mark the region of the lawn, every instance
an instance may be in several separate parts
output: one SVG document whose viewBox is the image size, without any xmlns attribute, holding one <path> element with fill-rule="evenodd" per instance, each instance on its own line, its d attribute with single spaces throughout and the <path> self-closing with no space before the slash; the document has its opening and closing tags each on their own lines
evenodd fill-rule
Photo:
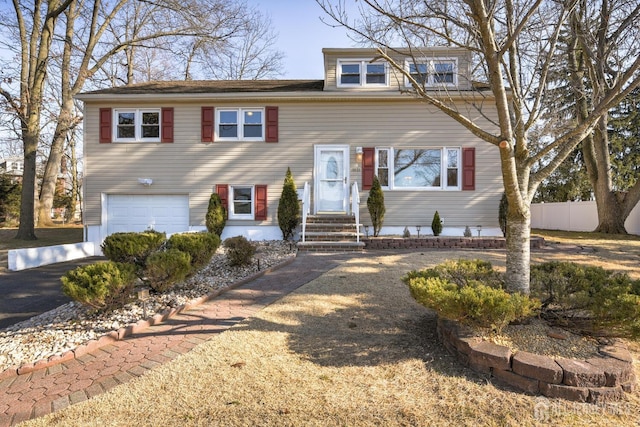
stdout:
<svg viewBox="0 0 640 427">
<path fill-rule="evenodd" d="M 428 426 L 523 426 L 546 425 L 571 426 L 595 425 L 637 426 L 640 422 L 640 391 L 628 394 L 624 401 L 598 406 L 525 395 L 504 387 L 493 380 L 463 367 L 441 347 L 435 334 L 435 315 L 415 302 L 400 279 L 409 270 L 432 266 L 448 259 L 483 258 L 504 269 L 505 251 L 455 251 L 425 250 L 393 252 L 376 251 L 347 261 L 224 333 L 216 335 L 190 352 L 104 394 L 44 417 L 27 422 L 26 426 L 75 425 L 150 426 L 162 425 L 279 426 Z M 532 252 L 533 261 L 570 259 L 575 262 L 618 268 L 640 278 L 640 239 L 597 238 L 541 233 L 551 242 L 550 249 Z M 635 359 L 636 375 L 640 376 L 638 344 L 629 343 Z M 575 248 L 577 242 L 585 248 Z"/>
<path fill-rule="evenodd" d="M 27 248 L 48 246 L 81 242 L 83 241 L 83 230 L 82 226 L 63 226 L 65 227 L 36 228 L 35 232 L 38 240 L 21 240 L 15 239 L 17 228 L 0 228 L 0 273 L 7 270 L 8 254 L 8 250 Z"/>
</svg>

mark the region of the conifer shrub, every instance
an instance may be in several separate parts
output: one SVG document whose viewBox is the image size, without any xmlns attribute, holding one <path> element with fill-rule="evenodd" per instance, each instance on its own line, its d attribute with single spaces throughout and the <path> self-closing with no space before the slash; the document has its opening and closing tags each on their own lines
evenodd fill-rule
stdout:
<svg viewBox="0 0 640 427">
<path fill-rule="evenodd" d="M 442 222 L 439 215 L 438 211 L 436 211 L 433 218 L 431 226 L 432 230 L 434 236 L 438 236 L 441 234 L 442 230 Z"/>
<path fill-rule="evenodd" d="M 184 280 L 191 271 L 191 256 L 187 253 L 174 248 L 163 251 L 156 251 L 147 257 L 144 272 L 145 278 L 151 288 L 157 292 L 164 292 L 168 290 L 176 284 Z"/>
<path fill-rule="evenodd" d="M 218 235 L 208 232 L 201 232 L 197 233 L 186 233 L 174 234 L 167 240 L 167 249 L 176 249 L 189 254 L 191 258 L 191 266 L 193 270 L 199 269 L 208 264 L 220 245 L 220 239 Z"/>
<path fill-rule="evenodd" d="M 290 168 L 288 168 L 285 176 L 282 193 L 279 201 L 277 215 L 279 227 L 282 232 L 284 241 L 292 238 L 296 229 L 300 223 L 301 220 L 300 209 L 296 187 Z"/>
<path fill-rule="evenodd" d="M 65 273 L 61 278 L 63 293 L 73 300 L 95 309 L 106 310 L 122 306 L 127 302 L 133 290 L 137 278 L 134 265 L 107 261 L 78 267 Z"/>
<path fill-rule="evenodd" d="M 373 232 L 374 238 L 378 236 L 383 224 L 386 210 L 384 200 L 384 195 L 378 177 L 374 175 L 372 186 L 368 194 L 367 205 L 373 228 Z"/>
<path fill-rule="evenodd" d="M 403 279 L 410 289 L 412 295 L 417 302 L 436 311 L 443 318 L 454 320 L 471 327 L 489 329 L 500 331 L 511 322 L 532 316 L 540 305 L 539 301 L 518 293 L 511 294 L 502 289 L 503 283 L 499 273 L 493 270 L 490 263 L 478 260 L 472 261 L 461 260 L 456 262 L 451 261 L 426 270 L 409 272 Z"/>
<path fill-rule="evenodd" d="M 465 229 L 463 235 L 465 237 L 472 237 L 472 233 L 470 228 L 468 227 L 470 226 L 465 226 Z"/>
<path fill-rule="evenodd" d="M 500 201 L 499 208 L 499 225 L 504 237 L 506 237 L 507 229 L 507 220 L 508 204 L 508 200 L 506 194 L 507 193 L 503 193 Z"/>
<path fill-rule="evenodd" d="M 140 268 L 144 267 L 147 257 L 153 252 L 157 251 L 166 241 L 166 233 L 151 230 L 143 232 L 124 232 L 111 234 L 106 238 L 101 247 L 104 254 L 110 261 L 134 264 Z"/>
<path fill-rule="evenodd" d="M 220 196 L 216 193 L 213 193 L 210 198 L 205 220 L 207 230 L 212 233 L 220 237 L 226 224 L 227 211 L 222 203 Z"/>
<path fill-rule="evenodd" d="M 595 266 L 586 266 L 568 262 L 553 261 L 531 266 L 531 293 L 542 301 L 544 317 L 554 321 L 558 324 L 596 335 L 636 338 L 640 337 L 640 280 L 633 280 L 625 273 L 611 271 Z"/>
<path fill-rule="evenodd" d="M 237 236 L 226 239 L 223 243 L 226 250 L 226 256 L 231 266 L 242 266 L 251 264 L 254 255 L 256 251 L 256 246 L 250 242 L 243 236 Z"/>
</svg>

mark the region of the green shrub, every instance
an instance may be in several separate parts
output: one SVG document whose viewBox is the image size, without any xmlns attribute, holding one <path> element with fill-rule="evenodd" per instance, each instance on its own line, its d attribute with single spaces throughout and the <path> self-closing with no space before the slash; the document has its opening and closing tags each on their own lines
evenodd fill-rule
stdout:
<svg viewBox="0 0 640 427">
<path fill-rule="evenodd" d="M 173 234 L 167 242 L 167 248 L 171 249 L 176 249 L 189 254 L 191 258 L 191 265 L 194 270 L 200 269 L 209 263 L 218 248 L 220 244 L 220 239 L 218 235 L 208 232 L 203 232 L 199 233 L 187 233 Z"/>
<path fill-rule="evenodd" d="M 251 243 L 244 236 L 236 236 L 225 240 L 223 244 L 226 249 L 227 258 L 231 266 L 238 266 L 249 265 L 252 261 L 253 256 L 256 250 L 256 246 Z"/>
<path fill-rule="evenodd" d="M 436 211 L 433 218 L 431 226 L 432 230 L 434 236 L 438 236 L 441 234 L 442 230 L 442 222 L 439 215 L 438 211 Z"/>
<path fill-rule="evenodd" d="M 165 251 L 154 252 L 147 258 L 144 273 L 150 287 L 158 292 L 164 292 L 176 284 L 184 280 L 191 270 L 191 256 L 187 253 L 181 251 L 177 249 L 169 249 Z"/>
<path fill-rule="evenodd" d="M 499 205 L 499 225 L 504 237 L 506 237 L 507 229 L 507 221 L 508 205 L 508 201 L 506 193 L 503 193 Z"/>
<path fill-rule="evenodd" d="M 158 250 L 166 240 L 166 234 L 151 230 L 143 232 L 124 232 L 111 234 L 106 238 L 101 247 L 104 254 L 110 261 L 134 264 L 143 269 L 147 257 L 153 252 Z"/>
<path fill-rule="evenodd" d="M 602 335 L 623 336 L 631 338 L 640 338 L 640 281 L 631 279 L 627 274 L 607 270 L 594 266 L 584 266 L 568 262 L 548 262 L 531 267 L 531 293 L 540 299 L 547 312 L 560 322 L 583 329 L 588 328 L 588 332 Z"/>
<path fill-rule="evenodd" d="M 472 233 L 469 227 L 470 226 L 465 226 L 465 229 L 463 235 L 465 237 L 472 237 Z"/>
<path fill-rule="evenodd" d="M 378 177 L 374 175 L 372 186 L 368 194 L 367 205 L 373 228 L 374 237 L 378 236 L 383 224 L 386 210 L 384 200 L 384 195 Z"/>
<path fill-rule="evenodd" d="M 510 294 L 503 290 L 490 287 L 476 281 L 461 287 L 442 278 L 436 277 L 411 279 L 408 283 L 412 296 L 421 304 L 436 311 L 441 317 L 459 322 L 472 327 L 487 328 L 499 331 L 511 322 L 531 316 L 538 305 L 537 301 L 521 294 Z"/>
<path fill-rule="evenodd" d="M 137 278 L 135 274 L 135 267 L 130 264 L 118 263 L 111 261 L 101 263 L 91 264 L 71 270 L 61 277 L 63 293 L 72 299 L 95 309 L 109 309 L 124 305 L 130 296 Z"/>
<path fill-rule="evenodd" d="M 442 263 L 431 268 L 419 271 L 411 271 L 405 276 L 405 280 L 420 277 L 424 278 L 439 277 L 460 287 L 466 286 L 474 282 L 480 282 L 492 288 L 501 289 L 505 288 L 504 276 L 499 272 L 495 270 L 490 262 L 478 259 L 472 260 L 460 259 L 456 261 L 449 260 Z"/>
<path fill-rule="evenodd" d="M 226 223 L 227 212 L 221 201 L 220 197 L 217 193 L 213 193 L 210 198 L 205 220 L 207 230 L 212 233 L 218 236 L 221 236 Z"/>
<path fill-rule="evenodd" d="M 296 187 L 289 167 L 285 176 L 282 193 L 279 202 L 277 214 L 279 227 L 282 232 L 284 240 L 289 240 L 293 235 L 295 230 L 300 223 L 301 219 L 300 210 Z"/>
</svg>

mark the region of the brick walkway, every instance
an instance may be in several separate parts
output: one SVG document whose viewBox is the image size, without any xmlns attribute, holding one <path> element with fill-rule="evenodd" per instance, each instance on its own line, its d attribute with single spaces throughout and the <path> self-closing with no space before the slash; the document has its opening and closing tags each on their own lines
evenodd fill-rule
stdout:
<svg viewBox="0 0 640 427">
<path fill-rule="evenodd" d="M 0 381 L 0 427 L 12 426 L 26 420 L 42 416 L 95 396 L 145 373 L 149 370 L 173 359 L 264 308 L 302 285 L 311 281 L 353 255 L 343 254 L 300 254 L 293 262 L 195 307 L 190 308 L 160 324 L 151 326 L 124 339 L 88 352 L 82 356 L 26 374 L 12 377 Z"/>
</svg>

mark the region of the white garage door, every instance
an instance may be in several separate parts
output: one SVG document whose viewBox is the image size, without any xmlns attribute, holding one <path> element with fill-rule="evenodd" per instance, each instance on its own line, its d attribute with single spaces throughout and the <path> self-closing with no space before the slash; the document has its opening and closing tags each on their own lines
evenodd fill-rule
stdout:
<svg viewBox="0 0 640 427">
<path fill-rule="evenodd" d="M 137 232 L 151 229 L 168 234 L 172 233 L 188 231 L 189 227 L 189 207 L 188 196 L 176 195 L 109 195 L 107 202 L 107 234 L 118 232 Z"/>
</svg>

